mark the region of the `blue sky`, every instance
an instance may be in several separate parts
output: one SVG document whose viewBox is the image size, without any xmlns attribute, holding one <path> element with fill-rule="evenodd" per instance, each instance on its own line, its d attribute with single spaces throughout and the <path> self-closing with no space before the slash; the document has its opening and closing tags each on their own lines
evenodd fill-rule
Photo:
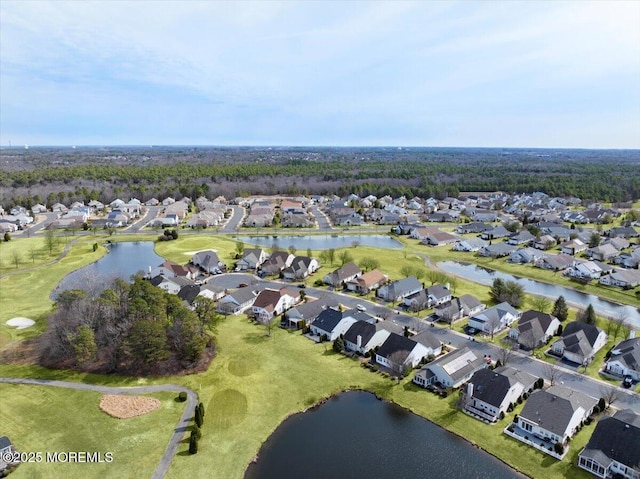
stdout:
<svg viewBox="0 0 640 479">
<path fill-rule="evenodd" d="M 591 148 L 640 148 L 640 1 L 560 2 L 434 2 L 340 2 L 336 1 L 178 2 L 161 1 L 51 2 L 1 0 L 0 7 L 0 145 L 62 145 L 334 145 L 564 147 Z"/>
</svg>

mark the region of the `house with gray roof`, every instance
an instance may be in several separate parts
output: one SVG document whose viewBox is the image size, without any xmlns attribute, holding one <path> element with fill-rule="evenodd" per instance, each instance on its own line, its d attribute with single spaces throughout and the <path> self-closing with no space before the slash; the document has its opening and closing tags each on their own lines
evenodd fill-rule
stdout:
<svg viewBox="0 0 640 479">
<path fill-rule="evenodd" d="M 204 250 L 206 251 L 201 251 L 194 254 L 191 259 L 191 263 L 195 266 L 208 273 L 218 274 L 226 270 L 226 266 L 219 258 L 216 252 L 212 250 Z"/>
<path fill-rule="evenodd" d="M 536 240 L 535 236 L 530 233 L 527 229 L 525 229 L 509 236 L 507 243 L 514 245 L 521 245 L 525 244 L 527 245 L 532 243 Z"/>
<path fill-rule="evenodd" d="M 362 271 L 358 265 L 357 266 L 354 262 L 350 262 L 338 268 L 324 277 L 324 283 L 330 285 L 334 287 L 339 287 L 344 286 L 346 282 L 353 280 L 361 275 L 362 275 Z"/>
<path fill-rule="evenodd" d="M 428 298 L 428 307 L 434 307 L 446 303 L 450 302 L 452 298 L 452 294 L 450 290 L 445 286 L 440 284 L 436 284 L 425 289 L 426 294 Z"/>
<path fill-rule="evenodd" d="M 477 252 L 483 247 L 488 245 L 488 243 L 480 238 L 468 238 L 466 239 L 461 239 L 455 242 L 453 246 L 452 245 L 452 250 L 456 251 L 467 252 Z"/>
<path fill-rule="evenodd" d="M 615 269 L 608 274 L 602 275 L 599 280 L 599 283 L 608 286 L 616 286 L 626 288 L 626 287 L 631 288 L 638 286 L 640 283 L 640 271 L 631 269 Z"/>
<path fill-rule="evenodd" d="M 391 302 L 400 300 L 423 289 L 423 285 L 417 279 L 414 275 L 409 277 L 393 282 L 378 289 L 376 293 L 376 296 Z"/>
<path fill-rule="evenodd" d="M 221 299 L 219 300 L 218 304 L 217 311 L 226 314 L 231 314 L 238 315 L 252 306 L 256 298 L 260 288 L 253 286 L 246 286 L 229 293 Z"/>
<path fill-rule="evenodd" d="M 459 387 L 465 382 L 469 380 L 476 371 L 487 367 L 486 360 L 467 347 L 463 347 L 438 358 L 422 367 L 414 376 L 413 382 L 418 385 L 425 388 L 429 386 L 450 387 L 455 388 Z"/>
<path fill-rule="evenodd" d="M 566 445 L 568 439 L 574 436 L 582 422 L 588 418 L 599 401 L 594 398 L 570 388 L 562 386 L 553 386 L 545 390 L 536 390 L 531 394 L 517 420 L 517 426 L 524 432 L 543 440 L 548 440 L 551 444 L 558 443 Z"/>
<path fill-rule="evenodd" d="M 506 366 L 502 366 L 493 370 L 483 369 L 476 371 L 463 389 L 462 401 L 464 410 L 473 416 L 489 422 L 495 422 L 504 417 L 510 405 L 515 404 L 520 396 L 525 392 L 533 388 L 537 378 L 523 371 Z"/>
<path fill-rule="evenodd" d="M 577 321 L 573 321 L 566 326 L 563 331 L 559 340 L 554 343 L 551 348 L 554 353 L 569 361 L 579 364 L 583 364 L 592 360 L 596 353 L 606 344 L 607 338 L 607 334 L 593 325 Z"/>
<path fill-rule="evenodd" d="M 520 248 L 514 251 L 509 254 L 509 262 L 520 264 L 528 264 L 533 263 L 542 256 L 542 253 L 537 249 L 529 247 L 524 248 Z"/>
<path fill-rule="evenodd" d="M 578 455 L 578 466 L 596 476 L 604 479 L 612 477 L 617 477 L 631 479 L 640 479 L 640 415 L 628 409 L 618 411 L 611 417 L 604 416 L 598 422 L 592 435 L 587 444 Z"/>
<path fill-rule="evenodd" d="M 422 344 L 402 335 L 391 333 L 381 345 L 375 354 L 375 359 L 377 363 L 397 373 L 402 373 L 408 368 L 415 367 L 420 363 L 423 358 L 434 354 L 434 350 Z"/>
<path fill-rule="evenodd" d="M 560 326 L 560 321 L 554 316 L 543 312 L 532 310 L 528 310 L 521 315 L 516 326 L 510 329 L 508 336 L 519 344 L 523 348 L 527 350 L 535 349 L 550 340 L 553 335 L 557 332 Z"/>
<path fill-rule="evenodd" d="M 330 297 L 321 298 L 316 300 L 309 300 L 309 296 L 306 296 L 307 301 L 303 303 L 295 305 L 290 309 L 286 311 L 284 315 L 289 327 L 296 327 L 298 322 L 304 320 L 307 326 L 324 310 L 331 307 L 338 307 L 338 302 L 334 299 Z"/>
<path fill-rule="evenodd" d="M 575 260 L 573 256 L 562 253 L 560 254 L 546 254 L 534 262 L 534 266 L 536 267 L 553 271 L 559 271 L 564 270 L 572 266 Z"/>
<path fill-rule="evenodd" d="M 327 308 L 320 313 L 313 321 L 310 325 L 312 335 L 321 338 L 326 335 L 327 340 L 333 341 L 338 337 L 346 332 L 357 320 L 350 315 L 344 313 L 338 309 L 331 308 Z"/>
<path fill-rule="evenodd" d="M 467 316 L 474 315 L 480 312 L 486 308 L 485 304 L 481 303 L 478 299 L 471 295 L 466 294 L 457 298 L 452 298 L 451 302 L 439 305 L 434 308 L 434 314 L 440 319 L 446 322 L 455 321 Z"/>
<path fill-rule="evenodd" d="M 473 234 L 471 233 L 479 234 L 489 230 L 493 229 L 493 227 L 482 222 L 473 222 L 469 223 L 462 224 L 457 227 L 457 232 L 460 234 Z"/>
<path fill-rule="evenodd" d="M 481 234 L 481 238 L 485 240 L 490 240 L 502 238 L 509 236 L 512 233 L 506 229 L 503 225 L 499 225 L 491 229 L 485 231 Z"/>
<path fill-rule="evenodd" d="M 282 272 L 285 279 L 294 280 L 300 280 L 305 278 L 319 269 L 320 265 L 316 259 L 305 256 L 295 256 L 288 267 L 284 268 Z"/>
<path fill-rule="evenodd" d="M 236 265 L 236 269 L 241 271 L 248 270 L 255 270 L 265 262 L 268 258 L 268 254 L 263 249 L 259 248 L 252 248 L 248 249 L 244 249 L 241 259 L 237 261 Z"/>
<path fill-rule="evenodd" d="M 484 333 L 492 335 L 501 330 L 509 326 L 520 318 L 521 314 L 518 310 L 514 308 L 507 302 L 504 302 L 480 312 L 469 318 L 468 326 Z"/>
<path fill-rule="evenodd" d="M 605 371 L 613 375 L 621 377 L 627 376 L 631 376 L 633 380 L 640 381 L 640 337 L 634 337 L 621 342 L 612 348 L 609 359 L 605 362 Z"/>
<path fill-rule="evenodd" d="M 508 256 L 518 248 L 513 245 L 506 243 L 496 243 L 487 245 L 481 248 L 477 252 L 478 256 L 496 258 L 504 257 Z"/>
<path fill-rule="evenodd" d="M 591 259 L 595 260 L 604 261 L 608 261 L 612 259 L 618 255 L 618 249 L 611 243 L 604 243 L 593 248 L 589 248 L 585 251 L 585 255 Z"/>
</svg>

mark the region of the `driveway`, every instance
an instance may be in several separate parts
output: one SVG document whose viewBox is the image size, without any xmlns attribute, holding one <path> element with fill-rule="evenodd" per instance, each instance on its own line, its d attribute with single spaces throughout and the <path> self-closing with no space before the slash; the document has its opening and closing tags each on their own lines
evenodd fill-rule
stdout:
<svg viewBox="0 0 640 479">
<path fill-rule="evenodd" d="M 0 378 L 0 383 L 5 383 L 59 387 L 78 390 L 88 390 L 108 394 L 114 394 L 118 395 L 127 394 L 143 394 L 159 392 L 173 392 L 177 393 L 184 392 L 187 394 L 187 400 L 185 405 L 185 409 L 176 426 L 163 455 L 151 478 L 158 479 L 164 478 L 178 449 L 179 444 L 188 428 L 193 415 L 198 398 L 196 393 L 190 389 L 180 386 L 171 384 L 165 385 L 140 386 L 134 387 L 113 387 L 64 381 L 37 379 L 9 378 Z"/>
</svg>

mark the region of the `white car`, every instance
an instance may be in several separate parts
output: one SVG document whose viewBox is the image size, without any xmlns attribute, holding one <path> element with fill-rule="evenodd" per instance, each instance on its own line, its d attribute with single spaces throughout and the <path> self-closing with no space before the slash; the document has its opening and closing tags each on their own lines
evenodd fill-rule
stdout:
<svg viewBox="0 0 640 479">
<path fill-rule="evenodd" d="M 356 308 L 357 310 L 361 312 L 362 312 L 366 311 L 366 307 L 362 306 L 364 305 L 358 304 L 357 303 Z"/>
</svg>

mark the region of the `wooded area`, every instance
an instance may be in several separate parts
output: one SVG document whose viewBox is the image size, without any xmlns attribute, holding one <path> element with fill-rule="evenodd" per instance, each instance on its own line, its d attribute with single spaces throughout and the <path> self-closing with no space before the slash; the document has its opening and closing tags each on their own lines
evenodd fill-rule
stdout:
<svg viewBox="0 0 640 479">
<path fill-rule="evenodd" d="M 415 148 L 411 150 L 386 148 L 321 148 L 313 149 L 291 148 L 163 148 L 112 148 L 1 150 L 0 203 L 6 208 L 19 204 L 28 208 L 31 204 L 97 200 L 108 203 L 117 197 L 136 197 L 143 201 L 155 197 L 215 197 L 219 195 L 231 198 L 253 194 L 288 194 L 292 195 L 335 194 L 342 196 L 350 194 L 433 197 L 442 198 L 469 191 L 544 192 L 552 196 L 575 196 L 584 200 L 623 202 L 640 198 L 640 154 L 634 150 L 527 150 Z"/>
</svg>

